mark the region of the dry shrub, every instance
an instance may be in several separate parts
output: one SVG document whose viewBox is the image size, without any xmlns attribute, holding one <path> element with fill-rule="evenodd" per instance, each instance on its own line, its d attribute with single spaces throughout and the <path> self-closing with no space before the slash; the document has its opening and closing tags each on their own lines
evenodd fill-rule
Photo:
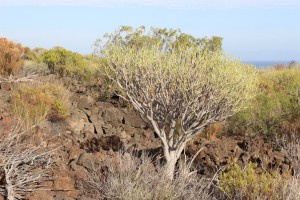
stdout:
<svg viewBox="0 0 300 200">
<path fill-rule="evenodd" d="M 55 149 L 51 146 L 46 147 L 42 146 L 42 141 L 39 142 L 38 145 L 33 142 L 33 138 L 28 135 L 27 134 L 31 128 L 35 128 L 36 124 L 29 128 L 24 128 L 21 122 L 17 121 L 10 130 L 1 132 L 0 137 L 0 170 L 1 176 L 0 193 L 9 200 L 24 199 L 31 193 L 38 190 L 46 189 L 46 186 L 45 182 L 51 180 L 51 170 L 54 165 L 53 156 Z"/>
<path fill-rule="evenodd" d="M 186 173 L 187 170 L 179 169 L 174 180 L 173 181 L 164 175 L 163 171 L 159 164 L 154 165 L 151 157 L 143 155 L 140 157 L 135 157 L 134 155 L 127 153 L 119 154 L 117 159 L 105 160 L 102 166 L 97 170 L 88 173 L 87 180 L 80 182 L 79 187 L 83 193 L 83 196 L 89 197 L 95 199 L 145 200 L 171 200 L 175 199 L 196 200 L 194 199 L 205 200 L 214 199 L 208 190 L 209 182 L 206 180 L 200 178 L 195 174 Z"/>
<path fill-rule="evenodd" d="M 67 90 L 63 87 L 57 84 L 49 83 L 24 83 L 19 85 L 17 89 L 12 93 L 12 99 L 14 107 L 14 113 L 21 118 L 24 119 L 27 125 L 30 126 L 35 123 L 39 120 L 45 115 L 48 119 L 52 121 L 57 121 L 63 119 L 69 115 L 69 94 Z"/>
<path fill-rule="evenodd" d="M 7 76 L 13 74 L 17 68 L 18 69 L 21 65 L 22 67 L 23 62 L 22 58 L 23 52 L 24 51 L 20 44 L 16 44 L 13 42 L 5 38 L 0 38 L 0 75 L 1 75 Z"/>
</svg>

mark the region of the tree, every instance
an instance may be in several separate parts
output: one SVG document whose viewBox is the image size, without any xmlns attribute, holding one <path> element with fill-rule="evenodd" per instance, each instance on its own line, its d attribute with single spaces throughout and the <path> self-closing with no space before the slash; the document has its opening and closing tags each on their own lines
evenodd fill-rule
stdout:
<svg viewBox="0 0 300 200">
<path fill-rule="evenodd" d="M 198 43 L 189 41 L 188 44 L 181 41 L 179 37 L 174 38 L 170 36 L 162 37 L 156 37 L 154 29 L 148 34 L 141 33 L 135 40 L 141 40 L 143 45 L 129 45 L 131 40 L 125 42 L 121 39 L 116 39 L 111 34 L 102 49 L 101 56 L 105 57 L 107 61 L 106 70 L 107 75 L 123 90 L 125 95 L 123 97 L 130 101 L 134 107 L 145 121 L 149 123 L 161 141 L 166 161 L 165 172 L 172 179 L 174 175 L 176 163 L 185 147 L 187 142 L 196 136 L 213 123 L 221 121 L 234 114 L 245 107 L 249 99 L 255 95 L 257 77 L 256 71 L 253 67 L 246 65 L 242 65 L 240 62 L 228 57 L 224 56 L 220 50 L 213 51 Z M 143 42 L 143 38 L 148 38 L 151 42 Z M 133 33 L 124 36 L 124 38 L 130 38 Z M 139 34 L 139 28 L 135 31 Z"/>
</svg>

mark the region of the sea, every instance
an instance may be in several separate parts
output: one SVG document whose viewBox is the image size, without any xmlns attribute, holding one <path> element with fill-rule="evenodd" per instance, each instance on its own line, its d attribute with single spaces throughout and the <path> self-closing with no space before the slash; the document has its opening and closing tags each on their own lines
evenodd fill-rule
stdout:
<svg viewBox="0 0 300 200">
<path fill-rule="evenodd" d="M 261 68 L 272 67 L 278 64 L 282 64 L 287 65 L 292 61 L 241 61 L 244 63 L 251 64 L 257 67 L 257 68 Z"/>
</svg>

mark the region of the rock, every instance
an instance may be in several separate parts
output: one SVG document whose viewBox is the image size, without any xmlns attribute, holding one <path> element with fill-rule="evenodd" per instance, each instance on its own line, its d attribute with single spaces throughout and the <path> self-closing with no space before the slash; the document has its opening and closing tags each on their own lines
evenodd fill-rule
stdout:
<svg viewBox="0 0 300 200">
<path fill-rule="evenodd" d="M 29 196 L 28 200 L 55 200 L 55 198 L 53 196 L 52 192 L 50 192 L 45 190 L 42 190 L 34 192 Z"/>
<path fill-rule="evenodd" d="M 91 153 L 82 153 L 79 157 L 77 163 L 77 165 L 82 166 L 89 170 L 94 170 L 98 169 L 99 165 L 100 164 L 98 159 Z"/>
<path fill-rule="evenodd" d="M 107 135 L 114 135 L 116 133 L 116 129 L 110 124 L 104 124 L 103 127 L 104 133 Z"/>
<path fill-rule="evenodd" d="M 202 142 L 198 140 L 188 144 L 186 150 L 187 154 L 191 156 L 195 155 L 200 148 L 205 147 L 199 154 L 196 158 L 194 164 L 199 166 L 199 173 L 205 175 L 212 175 L 215 171 L 215 170 L 225 166 L 226 164 L 234 162 L 236 160 L 237 164 L 243 167 L 250 162 L 257 162 L 258 164 L 257 173 L 264 170 L 281 169 L 282 173 L 291 174 L 293 170 L 293 167 L 291 163 L 285 159 L 286 157 L 284 151 L 277 151 L 272 148 L 272 146 L 262 138 L 258 137 L 253 138 L 248 136 L 242 137 L 231 137 L 229 136 L 225 137 L 223 136 L 213 141 Z"/>
<path fill-rule="evenodd" d="M 96 121 L 94 121 L 93 124 L 95 128 L 96 132 L 98 136 L 102 136 L 104 134 L 103 129 L 104 122 L 100 120 Z"/>
<path fill-rule="evenodd" d="M 88 119 L 86 115 L 83 111 L 76 109 L 74 110 L 73 110 L 71 114 L 66 120 L 66 122 L 68 125 L 69 130 L 73 132 L 78 135 L 84 129 L 85 125 L 89 123 Z"/>
<path fill-rule="evenodd" d="M 55 200 L 76 200 L 73 198 L 69 197 L 62 194 L 58 194 L 55 196 Z"/>
<path fill-rule="evenodd" d="M 78 102 L 78 108 L 82 110 L 83 109 L 89 109 L 92 105 L 94 103 L 94 99 L 92 97 L 88 96 L 80 96 Z"/>
<path fill-rule="evenodd" d="M 120 126 L 121 122 L 122 124 L 123 117 L 123 113 L 118 109 L 114 107 L 110 107 L 108 108 L 104 111 L 104 112 L 102 116 L 105 123 L 109 123 L 113 125 L 115 127 Z"/>
<path fill-rule="evenodd" d="M 143 123 L 143 120 L 133 111 L 131 112 L 126 113 L 126 117 L 124 117 L 125 125 L 130 126 L 136 128 L 145 128 L 146 126 L 144 121 Z"/>
<path fill-rule="evenodd" d="M 147 129 L 143 131 L 143 135 L 148 139 L 156 137 L 154 135 L 154 133 L 151 129 Z"/>
<path fill-rule="evenodd" d="M 99 143 L 100 147 L 104 150 L 108 150 L 112 149 L 114 151 L 119 151 L 122 147 L 123 149 L 124 145 L 123 143 L 118 136 L 114 135 L 106 137 L 103 137 L 99 139 Z"/>
<path fill-rule="evenodd" d="M 11 91 L 13 87 L 13 83 L 5 82 L 4 82 L 0 84 L 0 89 L 2 89 L 6 91 Z"/>
<path fill-rule="evenodd" d="M 91 123 L 86 123 L 84 126 L 83 130 L 84 132 L 93 133 L 95 132 L 95 128 L 93 124 Z"/>
</svg>

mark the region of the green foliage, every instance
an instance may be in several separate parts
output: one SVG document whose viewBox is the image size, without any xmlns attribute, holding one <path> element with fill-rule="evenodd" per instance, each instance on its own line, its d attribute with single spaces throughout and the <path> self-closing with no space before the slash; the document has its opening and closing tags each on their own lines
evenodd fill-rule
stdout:
<svg viewBox="0 0 300 200">
<path fill-rule="evenodd" d="M 12 99 L 14 107 L 14 113 L 25 121 L 28 126 L 30 126 L 41 120 L 42 117 L 46 116 L 49 120 L 54 121 L 63 119 L 69 115 L 69 111 L 68 92 L 62 87 L 58 85 L 54 84 L 47 83 L 37 84 L 23 83 L 25 84 L 20 84 L 18 88 L 14 91 L 12 95 Z"/>
<path fill-rule="evenodd" d="M 91 61 L 86 59 L 85 57 L 79 54 L 65 49 L 61 47 L 56 47 L 54 48 L 44 52 L 42 55 L 43 62 L 47 64 L 50 71 L 52 73 L 60 75 L 61 77 L 68 76 L 72 77 L 80 81 L 85 81 L 83 82 L 89 81 L 91 80 L 93 75 L 96 71 L 96 67 L 95 69 L 91 64 Z"/>
<path fill-rule="evenodd" d="M 235 199 L 251 200 L 260 199 L 281 199 L 277 194 L 283 181 L 278 172 L 270 173 L 265 171 L 258 175 L 255 171 L 258 165 L 254 163 L 248 163 L 243 169 L 235 163 L 234 164 L 229 165 L 226 172 L 225 172 L 219 176 L 219 181 L 220 179 L 219 185 L 220 189 L 229 195 L 230 198 Z"/>
<path fill-rule="evenodd" d="M 110 34 L 105 34 L 106 45 L 118 45 L 131 48 L 138 49 L 142 48 L 146 46 L 156 46 L 159 44 L 160 51 L 170 51 L 178 49 L 188 48 L 193 47 L 198 47 L 202 50 L 202 54 L 210 52 L 222 51 L 222 38 L 214 36 L 211 38 L 196 38 L 191 35 L 182 32 L 178 29 L 156 28 L 151 28 L 148 32 L 144 25 L 136 29 L 130 26 L 122 26 L 117 30 Z M 109 98 L 117 93 L 121 93 L 118 88 L 111 79 L 108 79 L 105 75 L 100 77 L 102 84 L 103 91 L 102 94 L 102 98 Z M 100 71 L 104 71 L 104 69 L 107 64 L 106 58 L 102 58 L 98 63 L 100 63 Z M 101 40 L 96 41 L 96 48 L 100 47 L 100 51 L 103 50 L 101 44 Z M 108 48 L 108 46 L 104 46 L 104 48 Z"/>
<path fill-rule="evenodd" d="M 140 48 L 146 46 L 156 45 L 160 42 L 160 49 L 163 51 L 169 51 L 180 48 L 199 47 L 205 52 L 214 52 L 222 50 L 222 38 L 215 36 L 211 38 L 196 38 L 190 34 L 182 33 L 180 29 L 153 28 L 153 26 L 147 34 L 146 29 L 144 26 L 135 29 L 129 26 L 122 26 L 112 34 L 106 34 L 105 37 L 108 41 L 107 44 L 114 45 L 118 44 L 132 48 Z"/>
<path fill-rule="evenodd" d="M 21 46 L 21 45 L 15 43 L 5 38 L 1 38 L 0 36 L 0 75 L 8 76 L 9 75 L 13 74 L 17 69 L 23 65 L 22 55 L 24 50 L 23 49 Z"/>
<path fill-rule="evenodd" d="M 24 55 L 21 57 L 25 60 L 33 61 L 39 63 L 42 61 L 40 56 L 34 51 L 32 50 L 28 47 L 24 48 Z"/>
<path fill-rule="evenodd" d="M 287 134 L 297 134 L 300 130 L 300 69 L 294 68 L 295 69 L 272 70 L 262 71 L 260 75 L 260 85 L 259 83 L 260 92 L 258 96 L 253 100 L 250 108 L 237 114 L 228 121 L 228 132 L 232 134 L 244 134 L 242 133 L 258 134 L 269 137 L 279 136 L 283 136 Z"/>
</svg>

